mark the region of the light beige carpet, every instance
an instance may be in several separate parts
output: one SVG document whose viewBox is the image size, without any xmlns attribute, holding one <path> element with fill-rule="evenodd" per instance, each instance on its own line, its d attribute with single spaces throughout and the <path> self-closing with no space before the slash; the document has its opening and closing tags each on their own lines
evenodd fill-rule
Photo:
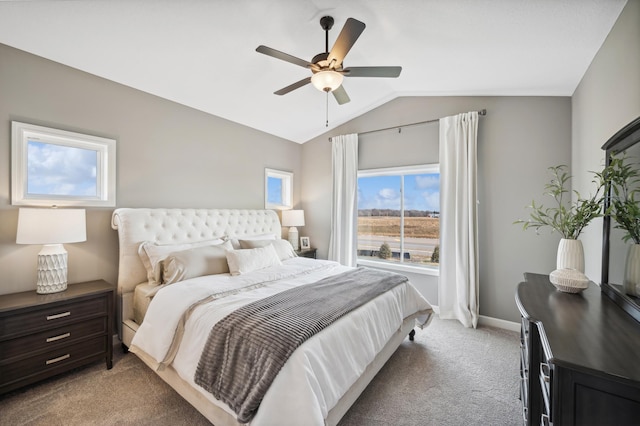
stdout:
<svg viewBox="0 0 640 426">
<path fill-rule="evenodd" d="M 510 425 L 520 425 L 519 376 L 518 333 L 491 328 L 465 329 L 457 321 L 435 319 L 426 330 L 417 330 L 415 342 L 405 341 L 341 421 L 340 426 Z M 98 363 L 13 392 L 0 397 L 0 425 L 83 425 L 209 425 L 208 421 L 202 416 L 132 354 L 123 355 L 118 346 L 114 351 L 114 368 L 107 371 L 103 363 Z"/>
</svg>

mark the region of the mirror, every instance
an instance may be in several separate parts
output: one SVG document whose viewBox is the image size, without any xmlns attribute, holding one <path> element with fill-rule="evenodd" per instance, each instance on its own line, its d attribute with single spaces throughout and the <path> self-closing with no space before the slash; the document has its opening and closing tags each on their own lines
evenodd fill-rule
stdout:
<svg viewBox="0 0 640 426">
<path fill-rule="evenodd" d="M 615 224 L 609 216 L 604 217 L 601 290 L 610 298 L 638 321 L 640 321 L 640 298 L 625 293 L 622 285 L 625 272 L 626 259 L 629 246 L 633 244 L 633 240 L 623 242 L 624 231 L 615 228 Z M 606 152 L 606 166 L 610 164 L 611 156 L 625 152 L 629 163 L 640 168 L 640 116 L 620 130 L 607 141 L 602 147 Z"/>
</svg>

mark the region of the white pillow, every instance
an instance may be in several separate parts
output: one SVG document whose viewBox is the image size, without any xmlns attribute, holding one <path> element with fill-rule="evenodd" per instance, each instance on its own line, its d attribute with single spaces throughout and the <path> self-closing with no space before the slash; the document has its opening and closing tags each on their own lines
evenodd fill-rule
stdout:
<svg viewBox="0 0 640 426">
<path fill-rule="evenodd" d="M 294 250 L 291 244 L 288 240 L 281 239 L 269 240 L 248 240 L 240 239 L 239 241 L 241 249 L 249 249 L 261 247 L 264 247 L 268 245 L 273 245 L 280 260 L 285 260 L 290 258 L 297 257 L 297 255 Z"/>
<path fill-rule="evenodd" d="M 145 242 L 141 243 L 138 249 L 138 253 L 147 271 L 147 277 L 149 284 L 156 285 L 161 284 L 161 274 L 162 270 L 161 261 L 167 257 L 171 253 L 197 247 L 201 247 L 209 245 L 214 245 L 223 243 L 224 241 L 220 239 L 206 241 L 168 245 L 159 245 L 152 242 Z"/>
<path fill-rule="evenodd" d="M 239 241 L 240 239 L 245 240 L 276 240 L 276 235 L 272 233 L 268 233 L 266 234 L 261 234 L 253 235 L 238 237 L 232 237 L 228 239 L 232 244 L 234 249 L 240 249 L 241 247 Z"/>
<path fill-rule="evenodd" d="M 170 284 L 199 276 L 229 273 L 229 269 L 226 257 L 226 250 L 232 250 L 231 242 L 227 241 L 221 244 L 194 248 L 172 253 L 162 261 L 163 269 L 162 279 L 164 284 Z"/>
<path fill-rule="evenodd" d="M 268 246 L 258 248 L 250 249 L 231 250 L 226 252 L 227 261 L 231 275 L 240 275 L 272 266 L 281 265 L 282 263 L 279 258 L 273 245 L 266 245 Z"/>
</svg>

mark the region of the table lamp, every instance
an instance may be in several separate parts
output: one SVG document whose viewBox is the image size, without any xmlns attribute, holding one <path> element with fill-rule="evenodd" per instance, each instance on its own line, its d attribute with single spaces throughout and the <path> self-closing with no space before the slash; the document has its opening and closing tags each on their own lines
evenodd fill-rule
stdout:
<svg viewBox="0 0 640 426">
<path fill-rule="evenodd" d="M 66 290 L 67 286 L 67 253 L 62 244 L 86 241 L 86 214 L 84 209 L 32 208 L 19 208 L 16 244 L 44 244 L 38 255 L 37 286 L 36 291 L 40 294 L 54 293 Z"/>
<path fill-rule="evenodd" d="M 295 250 L 299 250 L 299 242 L 297 226 L 305 226 L 304 215 L 304 210 L 282 210 L 282 225 L 290 227 L 289 230 L 288 239 L 291 244 Z"/>
</svg>

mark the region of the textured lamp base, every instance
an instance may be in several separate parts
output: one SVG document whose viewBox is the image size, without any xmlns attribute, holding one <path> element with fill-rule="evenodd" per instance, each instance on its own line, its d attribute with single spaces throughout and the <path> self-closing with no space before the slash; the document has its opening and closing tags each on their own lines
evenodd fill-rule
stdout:
<svg viewBox="0 0 640 426">
<path fill-rule="evenodd" d="M 291 227 L 289 228 L 288 239 L 289 241 L 293 247 L 294 250 L 299 250 L 299 240 L 298 235 L 299 235 L 298 231 L 296 227 Z"/>
<path fill-rule="evenodd" d="M 61 244 L 44 245 L 38 256 L 37 285 L 36 292 L 39 294 L 46 294 L 60 292 L 66 290 L 67 286 L 67 252 Z"/>
</svg>

